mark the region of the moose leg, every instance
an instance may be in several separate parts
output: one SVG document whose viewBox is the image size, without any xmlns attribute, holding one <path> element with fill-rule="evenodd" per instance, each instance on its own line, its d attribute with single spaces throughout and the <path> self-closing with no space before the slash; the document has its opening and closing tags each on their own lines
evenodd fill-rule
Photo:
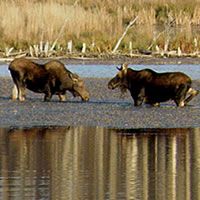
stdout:
<svg viewBox="0 0 200 200">
<path fill-rule="evenodd" d="M 190 101 L 196 96 L 198 95 L 199 91 L 192 88 L 191 88 L 187 91 L 187 95 L 191 95 L 184 100 L 185 105 Z"/>
<path fill-rule="evenodd" d="M 26 89 L 25 85 L 22 80 L 15 79 L 13 78 L 14 83 L 14 87 L 13 87 L 11 96 L 12 100 L 17 100 L 18 97 L 20 101 L 24 101 L 25 99 L 26 93 Z"/>
<path fill-rule="evenodd" d="M 19 101 L 25 101 L 26 93 L 26 89 L 25 85 L 23 81 L 16 81 L 17 91 L 18 89 L 18 95 Z"/>
<path fill-rule="evenodd" d="M 51 97 L 52 99 L 52 94 L 50 92 L 46 92 L 48 93 L 45 93 L 44 101 L 50 101 Z"/>
<path fill-rule="evenodd" d="M 45 94 L 44 101 L 50 101 L 50 100 L 52 96 L 53 95 Z"/>
<path fill-rule="evenodd" d="M 184 107 L 185 103 L 184 105 L 184 100 L 175 100 L 175 102 L 178 108 L 179 107 Z"/>
<path fill-rule="evenodd" d="M 146 89 L 142 88 L 137 95 L 134 95 L 132 92 L 131 94 L 134 100 L 134 105 L 137 106 L 141 106 L 145 99 L 145 90 Z"/>
<path fill-rule="evenodd" d="M 15 83 L 12 90 L 12 92 L 11 96 L 12 100 L 17 100 L 18 96 L 18 89 Z"/>
<path fill-rule="evenodd" d="M 138 98 L 134 100 L 134 105 L 137 106 L 141 106 L 143 102 L 144 101 L 140 98 Z"/>
<path fill-rule="evenodd" d="M 53 94 L 49 85 L 47 83 L 45 87 L 45 91 L 44 94 L 45 92 L 44 101 L 50 101 L 50 99 L 51 99 Z"/>
<path fill-rule="evenodd" d="M 179 107 L 184 107 L 185 103 L 184 100 L 186 96 L 188 88 L 187 85 L 181 84 L 178 88 L 176 92 L 175 98 L 174 100 L 178 108 Z"/>
<path fill-rule="evenodd" d="M 21 87 L 20 89 L 19 87 L 19 100 L 21 101 L 25 101 L 26 92 L 26 88 L 25 87 Z"/>
<path fill-rule="evenodd" d="M 59 97 L 61 102 L 67 101 L 66 100 L 66 95 L 64 94 L 60 94 L 58 95 Z"/>
</svg>

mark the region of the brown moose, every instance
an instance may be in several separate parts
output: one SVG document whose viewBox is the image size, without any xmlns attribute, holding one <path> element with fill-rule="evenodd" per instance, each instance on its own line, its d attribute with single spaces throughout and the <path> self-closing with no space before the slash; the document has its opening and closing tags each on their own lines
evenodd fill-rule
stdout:
<svg viewBox="0 0 200 200">
<path fill-rule="evenodd" d="M 129 68 L 127 63 L 122 64 L 120 69 L 118 68 L 119 71 L 114 78 L 109 81 L 108 86 L 109 89 L 114 89 L 120 86 L 123 97 L 128 88 L 134 101 L 134 106 L 139 106 L 143 103 L 153 105 L 157 105 L 163 102 L 170 100 L 174 100 L 174 101 L 178 107 L 182 107 L 186 105 L 190 101 L 198 94 L 198 91 L 192 88 L 191 89 L 192 82 L 190 78 L 185 74 L 181 72 L 176 72 L 158 73 L 150 69 L 145 69 L 137 71 Z"/>
<path fill-rule="evenodd" d="M 44 100 L 49 102 L 53 95 L 58 95 L 61 101 L 65 101 L 66 97 L 65 95 L 66 91 L 70 91 L 74 96 L 80 96 L 84 102 L 89 100 L 89 94 L 85 87 L 83 82 L 81 78 L 76 74 L 71 73 L 70 71 L 65 68 L 64 64 L 59 61 L 54 60 L 42 65 L 25 58 L 17 58 L 10 63 L 9 68 L 14 83 L 14 87 L 12 93 L 12 100 L 16 100 L 18 97 L 20 101 L 24 101 L 26 93 L 26 88 L 34 92 L 41 93 L 45 93 Z"/>
</svg>

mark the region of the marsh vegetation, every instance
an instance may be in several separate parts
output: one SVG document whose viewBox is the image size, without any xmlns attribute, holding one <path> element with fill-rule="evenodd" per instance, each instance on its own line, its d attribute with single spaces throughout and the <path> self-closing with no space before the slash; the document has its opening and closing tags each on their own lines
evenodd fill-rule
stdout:
<svg viewBox="0 0 200 200">
<path fill-rule="evenodd" d="M 47 49 L 51 48 L 56 39 L 58 39 L 53 48 L 60 55 L 65 54 L 70 51 L 77 53 L 83 51 L 83 43 L 85 43 L 85 52 L 96 53 L 111 53 L 117 42 L 132 19 L 137 18 L 136 22 L 130 27 L 125 36 L 119 45 L 118 52 L 123 53 L 137 52 L 140 48 L 155 51 L 158 49 L 172 51 L 180 49 L 182 53 L 189 53 L 198 52 L 200 46 L 199 37 L 200 27 L 199 29 L 200 17 L 200 2 L 197 0 L 189 1 L 191 0 L 153 0 L 149 1 L 143 0 L 94 0 L 79 0 L 74 7 L 74 0 L 15 0 L 0 0 L 0 51 L 5 54 L 15 50 L 30 53 L 30 47 L 40 50 L 42 46 Z M 69 49 L 69 42 L 71 42 L 72 49 Z M 40 56 L 45 56 L 45 54 L 41 54 Z M 61 28 L 64 31 L 61 33 Z"/>
</svg>

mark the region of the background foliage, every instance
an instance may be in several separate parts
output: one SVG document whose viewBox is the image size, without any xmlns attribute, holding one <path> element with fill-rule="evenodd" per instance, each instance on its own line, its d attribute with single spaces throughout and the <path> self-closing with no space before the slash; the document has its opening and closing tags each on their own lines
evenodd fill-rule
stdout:
<svg viewBox="0 0 200 200">
<path fill-rule="evenodd" d="M 129 51 L 129 44 L 132 42 L 133 51 L 137 51 L 137 49 L 147 49 L 153 43 L 151 50 L 155 50 L 156 45 L 163 49 L 168 37 L 169 41 L 169 50 L 177 49 L 179 45 L 183 52 L 193 51 L 199 47 L 200 1 L 198 0 L 107 0 L 80 0 L 77 5 L 73 8 L 74 0 L 0 0 L 0 50 L 2 51 L 6 48 L 14 47 L 16 50 L 21 49 L 28 49 L 30 45 L 38 44 L 42 41 L 44 42 L 49 41 L 50 45 L 56 39 L 66 18 L 67 20 L 63 33 L 59 39 L 55 48 L 60 48 L 66 51 L 68 42 L 72 40 L 74 53 L 81 50 L 83 41 L 87 44 L 87 51 L 92 52 L 111 52 L 120 37 L 128 24 L 134 17 L 138 16 L 135 25 L 130 28 L 126 36 L 120 44 L 119 51 L 125 52 Z M 166 31 L 172 23 L 170 30 Z M 194 45 L 194 39 L 196 42 Z"/>
</svg>

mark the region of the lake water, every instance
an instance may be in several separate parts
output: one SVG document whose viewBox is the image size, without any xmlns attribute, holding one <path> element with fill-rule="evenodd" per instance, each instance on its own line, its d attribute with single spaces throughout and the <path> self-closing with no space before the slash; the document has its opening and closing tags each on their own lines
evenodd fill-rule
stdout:
<svg viewBox="0 0 200 200">
<path fill-rule="evenodd" d="M 200 128 L 142 129 L 111 129 L 103 127 L 22 127 L 12 128 L 16 125 L 12 127 L 0 127 L 0 199 L 6 200 L 31 199 L 37 199 L 102 200 L 106 199 L 113 200 L 123 200 L 127 199 L 142 200 L 196 200 L 200 199 Z M 114 65 L 72 65 L 67 68 L 83 77 L 108 78 L 114 77 L 117 71 Z M 200 80 L 200 69 L 199 65 L 148 65 L 148 68 L 161 72 L 168 71 L 182 71 L 189 75 L 194 80 Z M 10 76 L 7 66 L 0 66 L 0 76 L 5 77 Z M 137 70 L 146 68 L 147 66 L 139 65 L 129 66 Z"/>
<path fill-rule="evenodd" d="M 82 77 L 86 77 L 103 78 L 110 78 L 114 76 L 118 70 L 116 69 L 115 65 L 67 65 L 67 68 L 71 71 L 75 73 L 76 73 Z M 166 72 L 181 71 L 187 74 L 194 80 L 199 80 L 200 78 L 200 65 L 129 65 L 129 67 L 130 67 L 137 70 L 148 68 L 152 69 L 158 72 Z M 0 68 L 0 75 L 1 77 L 5 77 L 10 76 L 10 73 L 7 65 L 1 65 Z"/>
<path fill-rule="evenodd" d="M 172 200 L 195 200 L 200 199 L 200 128 L 176 129 L 128 129 L 130 130 L 111 129 L 100 127 L 56 127 L 38 128 L 0 128 L 0 199 L 6 200 L 21 199 L 65 199 L 102 200 L 107 199 L 118 200 L 132 199 L 143 200 L 153 200 L 158 199 L 163 200 L 167 199 Z"/>
</svg>

